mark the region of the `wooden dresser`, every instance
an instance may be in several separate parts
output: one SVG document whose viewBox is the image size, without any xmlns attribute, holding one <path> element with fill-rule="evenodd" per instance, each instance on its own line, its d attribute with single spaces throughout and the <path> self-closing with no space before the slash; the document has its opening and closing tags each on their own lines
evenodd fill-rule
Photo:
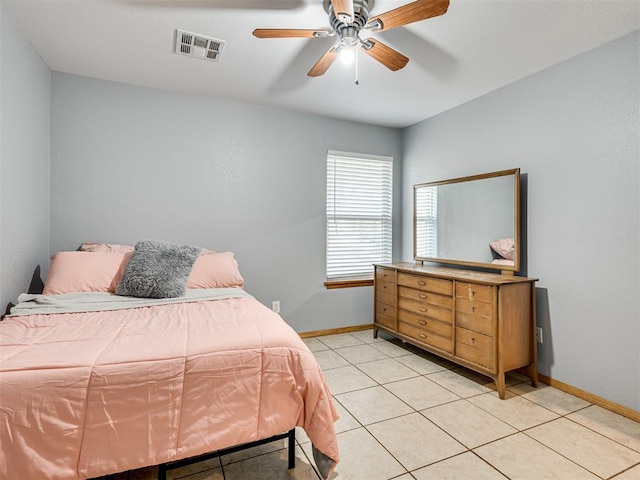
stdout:
<svg viewBox="0 0 640 480">
<path fill-rule="evenodd" d="M 500 398 L 505 397 L 505 372 L 525 367 L 533 386 L 537 387 L 537 358 L 535 338 L 535 279 L 510 275 L 504 275 L 441 267 L 423 266 L 412 262 L 375 265 L 374 326 L 374 337 L 382 330 L 416 346 L 490 377 L 495 381 Z"/>
</svg>

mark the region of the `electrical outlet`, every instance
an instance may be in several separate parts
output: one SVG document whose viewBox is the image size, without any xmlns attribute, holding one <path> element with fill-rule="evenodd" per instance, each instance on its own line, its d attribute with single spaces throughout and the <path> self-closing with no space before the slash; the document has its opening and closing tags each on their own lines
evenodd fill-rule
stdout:
<svg viewBox="0 0 640 480">
<path fill-rule="evenodd" d="M 272 301 L 272 311 L 274 311 L 276 313 L 280 313 L 280 301 Z"/>
<path fill-rule="evenodd" d="M 543 342 L 543 335 L 542 328 L 538 327 L 536 327 L 536 342 L 542 344 Z"/>
</svg>

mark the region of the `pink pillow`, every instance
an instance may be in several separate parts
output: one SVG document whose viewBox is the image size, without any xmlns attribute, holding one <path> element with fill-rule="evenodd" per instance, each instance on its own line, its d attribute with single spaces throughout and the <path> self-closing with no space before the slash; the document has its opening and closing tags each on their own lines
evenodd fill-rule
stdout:
<svg viewBox="0 0 640 480">
<path fill-rule="evenodd" d="M 51 262 L 43 293 L 49 295 L 77 292 L 109 292 L 113 293 L 130 258 L 132 253 L 99 253 L 80 251 L 70 251 L 68 252 L 58 252 L 51 257 Z"/>
<path fill-rule="evenodd" d="M 80 250 L 82 251 L 98 253 L 123 253 L 132 252 L 134 249 L 134 247 L 126 245 L 113 244 L 101 243 L 87 242 L 81 243 Z"/>
<path fill-rule="evenodd" d="M 235 287 L 242 288 L 244 285 L 244 281 L 238 269 L 238 264 L 232 252 L 200 254 L 194 264 L 186 286 L 193 289 L 202 288 L 224 288 Z"/>
<path fill-rule="evenodd" d="M 515 246 L 513 238 L 504 238 L 490 242 L 490 248 L 498 254 L 504 259 L 513 260 L 514 258 L 514 252 Z"/>
<path fill-rule="evenodd" d="M 514 266 L 514 260 L 502 259 L 495 259 L 491 262 L 492 264 L 503 265 Z"/>
</svg>

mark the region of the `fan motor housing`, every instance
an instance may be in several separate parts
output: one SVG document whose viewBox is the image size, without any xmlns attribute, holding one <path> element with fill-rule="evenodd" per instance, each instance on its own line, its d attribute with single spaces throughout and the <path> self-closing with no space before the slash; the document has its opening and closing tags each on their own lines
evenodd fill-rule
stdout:
<svg viewBox="0 0 640 480">
<path fill-rule="evenodd" d="M 328 14 L 331 26 L 338 36 L 342 46 L 351 47 L 358 45 L 359 41 L 359 31 L 366 26 L 369 19 L 369 9 L 373 7 L 374 0 L 353 0 L 354 12 L 354 17 L 352 21 L 347 23 L 337 17 L 332 6 L 331 0 L 324 0 L 324 7 Z"/>
</svg>

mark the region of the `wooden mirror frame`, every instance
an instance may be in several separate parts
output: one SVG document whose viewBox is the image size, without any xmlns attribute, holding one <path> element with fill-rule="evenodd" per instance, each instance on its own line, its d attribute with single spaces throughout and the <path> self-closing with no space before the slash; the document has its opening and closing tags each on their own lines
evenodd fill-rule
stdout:
<svg viewBox="0 0 640 480">
<path fill-rule="evenodd" d="M 521 259 L 520 216 L 520 168 L 511 169 L 481 174 L 414 185 L 413 192 L 413 256 L 415 261 L 457 265 L 485 269 L 500 270 L 504 274 L 512 275 L 520 270 Z M 418 189 L 435 186 L 455 184 L 461 184 L 465 182 L 479 181 L 487 179 L 497 178 L 503 176 L 513 176 L 514 180 L 513 205 L 513 211 L 514 215 L 513 222 L 514 256 L 513 265 L 497 264 L 486 262 L 482 262 L 466 259 L 431 257 L 418 255 L 417 248 L 417 206 L 416 202 Z"/>
</svg>

